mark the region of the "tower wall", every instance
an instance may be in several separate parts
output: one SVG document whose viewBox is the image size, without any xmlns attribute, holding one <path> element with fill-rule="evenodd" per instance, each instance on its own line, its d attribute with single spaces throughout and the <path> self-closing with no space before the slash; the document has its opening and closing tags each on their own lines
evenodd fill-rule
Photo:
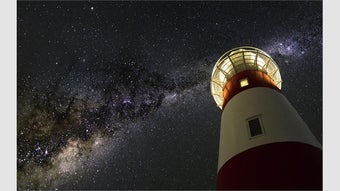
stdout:
<svg viewBox="0 0 340 191">
<path fill-rule="evenodd" d="M 321 146 L 307 126 L 287 99 L 277 90 L 267 87 L 255 87 L 244 90 L 231 98 L 225 105 L 222 115 L 220 136 L 217 189 L 321 189 L 322 181 L 322 155 Z"/>
</svg>

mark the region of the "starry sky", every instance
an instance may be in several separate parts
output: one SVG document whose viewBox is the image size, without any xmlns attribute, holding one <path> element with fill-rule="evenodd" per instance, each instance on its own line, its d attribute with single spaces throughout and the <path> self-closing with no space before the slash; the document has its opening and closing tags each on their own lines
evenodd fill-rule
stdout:
<svg viewBox="0 0 340 191">
<path fill-rule="evenodd" d="M 210 78 L 214 64 L 223 53 L 238 46 L 254 46 L 267 52 L 278 63 L 283 81 L 282 91 L 308 125 L 318 140 L 322 143 L 322 1 L 316 1 L 240 1 L 223 1 L 169 2 L 145 1 L 140 2 L 110 1 L 95 2 L 89 1 L 58 2 L 28 1 L 17 1 L 17 186 L 18 190 L 35 189 L 56 189 L 60 190 L 81 189 L 101 190 L 132 189 L 215 189 L 216 179 L 221 110 L 217 107 L 210 93 Z"/>
</svg>

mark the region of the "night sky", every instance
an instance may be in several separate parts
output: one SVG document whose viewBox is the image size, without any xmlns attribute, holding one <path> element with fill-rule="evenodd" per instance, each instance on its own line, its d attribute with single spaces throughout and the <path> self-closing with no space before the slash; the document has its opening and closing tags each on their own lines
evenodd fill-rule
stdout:
<svg viewBox="0 0 340 191">
<path fill-rule="evenodd" d="M 281 2 L 277 1 L 207 2 L 202 1 L 192 2 L 91 2 L 85 1 L 64 2 L 18 1 L 17 7 L 17 190 L 34 189 L 68 190 L 73 189 L 109 190 L 124 189 L 215 189 L 221 111 L 216 105 L 210 93 L 210 76 L 216 61 L 225 51 L 240 46 L 254 46 L 267 52 L 278 63 L 283 81 L 282 91 L 308 125 L 318 140 L 322 143 L 322 1 Z"/>
</svg>

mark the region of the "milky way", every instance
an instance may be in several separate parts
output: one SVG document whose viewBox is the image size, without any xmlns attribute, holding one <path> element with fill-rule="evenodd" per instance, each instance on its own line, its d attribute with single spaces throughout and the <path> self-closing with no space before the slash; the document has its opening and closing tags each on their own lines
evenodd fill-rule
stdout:
<svg viewBox="0 0 340 191">
<path fill-rule="evenodd" d="M 318 139 L 322 142 L 322 2 L 298 2 L 75 2 L 18 2 L 17 26 L 18 30 L 17 99 L 17 184 L 19 190 L 32 189 L 57 189 L 61 190 L 80 189 L 106 190 L 125 189 L 215 189 L 220 118 L 221 112 L 216 106 L 210 94 L 209 85 L 211 71 L 218 58 L 227 50 L 244 45 L 255 46 L 269 53 L 279 65 L 283 81 L 282 93 L 289 99 Z"/>
</svg>

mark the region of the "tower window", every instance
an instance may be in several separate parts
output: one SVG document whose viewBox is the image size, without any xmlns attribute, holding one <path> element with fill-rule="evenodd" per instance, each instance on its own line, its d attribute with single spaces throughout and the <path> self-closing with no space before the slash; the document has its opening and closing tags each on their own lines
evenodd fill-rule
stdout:
<svg viewBox="0 0 340 191">
<path fill-rule="evenodd" d="M 248 78 L 243 78 L 239 80 L 240 82 L 240 87 L 244 87 L 249 85 L 248 80 Z"/>
<path fill-rule="evenodd" d="M 250 134 L 250 137 L 253 137 L 263 134 L 263 130 L 260 119 L 260 116 L 257 116 L 257 117 L 249 119 L 248 120 L 248 126 Z"/>
</svg>

